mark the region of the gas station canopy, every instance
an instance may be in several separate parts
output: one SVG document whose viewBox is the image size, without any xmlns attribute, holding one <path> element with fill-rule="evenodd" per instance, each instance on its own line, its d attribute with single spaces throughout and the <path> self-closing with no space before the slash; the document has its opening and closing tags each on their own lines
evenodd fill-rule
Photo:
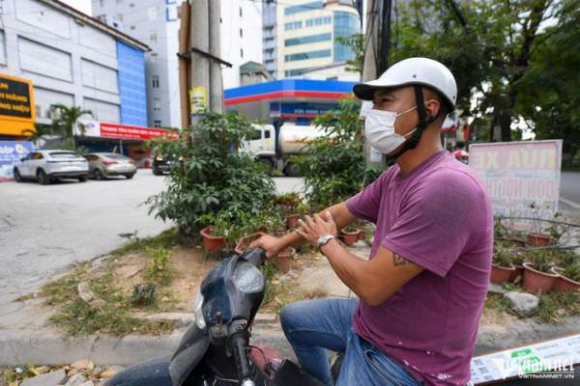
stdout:
<svg viewBox="0 0 580 386">
<path fill-rule="evenodd" d="M 265 123 L 272 123 L 276 121 L 285 120 L 295 121 L 305 119 L 309 120 L 328 111 L 337 107 L 339 99 L 353 97 L 352 88 L 357 83 L 353 82 L 327 80 L 286 79 L 256 84 L 225 90 L 225 104 L 228 111 L 236 111 L 251 120 L 261 120 Z"/>
</svg>

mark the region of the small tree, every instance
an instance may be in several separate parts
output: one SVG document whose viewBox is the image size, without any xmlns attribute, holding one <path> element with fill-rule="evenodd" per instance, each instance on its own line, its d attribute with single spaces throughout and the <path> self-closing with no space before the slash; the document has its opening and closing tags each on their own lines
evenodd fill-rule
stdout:
<svg viewBox="0 0 580 386">
<path fill-rule="evenodd" d="M 253 127 L 244 117 L 230 113 L 224 115 L 208 113 L 196 126 L 183 130 L 178 140 L 161 139 L 152 142 L 161 154 L 172 154 L 177 161 L 170 170 L 169 184 L 166 190 L 157 195 L 151 197 L 146 201 L 150 206 L 150 213 L 155 212 L 155 216 L 165 220 L 173 220 L 186 234 L 195 231 L 207 225 L 207 219 L 213 216 L 225 217 L 224 210 L 234 227 L 250 217 L 262 215 L 265 208 L 271 205 L 275 190 L 275 186 L 265 167 L 251 156 L 237 151 L 244 140 L 248 140 L 254 132 Z"/>
<path fill-rule="evenodd" d="M 371 182 L 379 174 L 373 169 L 366 170 L 362 142 L 358 122 L 360 106 L 354 99 L 341 99 L 338 110 L 328 112 L 315 119 L 314 124 L 323 130 L 324 136 L 314 141 L 307 146 L 308 155 L 297 157 L 297 161 L 304 176 L 305 182 L 306 197 L 310 206 L 315 209 L 321 209 L 345 199 L 355 194 L 367 183 Z"/>
<path fill-rule="evenodd" d="M 92 111 L 84 109 L 80 107 L 71 107 L 61 104 L 56 104 L 51 106 L 51 110 L 54 116 L 52 124 L 52 132 L 62 137 L 65 142 L 70 142 L 73 148 L 76 148 L 76 144 L 74 140 L 75 128 L 83 135 L 85 131 L 84 125 L 78 122 L 81 117 L 86 116 L 92 116 Z"/>
</svg>

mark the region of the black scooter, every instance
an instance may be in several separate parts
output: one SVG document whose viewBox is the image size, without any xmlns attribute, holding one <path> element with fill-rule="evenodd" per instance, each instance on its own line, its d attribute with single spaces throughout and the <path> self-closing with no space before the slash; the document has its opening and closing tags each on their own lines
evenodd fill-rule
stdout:
<svg viewBox="0 0 580 386">
<path fill-rule="evenodd" d="M 195 321 L 185 334 L 173 355 L 154 359 L 131 367 L 117 374 L 106 382 L 104 386 L 175 386 L 188 385 L 203 386 L 234 385 L 251 386 L 260 385 L 284 386 L 288 385 L 319 386 L 324 385 L 291 361 L 283 359 L 281 355 L 269 348 L 250 345 L 251 327 L 255 316 L 262 303 L 265 291 L 265 280 L 260 268 L 266 257 L 263 248 L 246 250 L 243 254 L 229 257 L 217 264 L 208 274 L 202 282 L 195 304 Z"/>
</svg>

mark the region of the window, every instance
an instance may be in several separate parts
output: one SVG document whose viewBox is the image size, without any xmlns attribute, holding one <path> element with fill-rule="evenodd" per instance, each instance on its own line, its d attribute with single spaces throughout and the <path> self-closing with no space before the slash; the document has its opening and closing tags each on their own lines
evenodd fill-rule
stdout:
<svg viewBox="0 0 580 386">
<path fill-rule="evenodd" d="M 121 22 L 123 22 L 123 14 L 118 14 L 117 16 L 117 20 Z"/>
<path fill-rule="evenodd" d="M 32 154 L 31 159 L 35 160 L 39 160 L 44 158 L 43 157 L 42 153 L 39 153 L 37 152 Z M 54 155 L 60 153 L 52 153 L 51 156 L 53 156 L 55 158 L 67 158 L 65 157 L 55 157 Z M 65 154 L 67 153 L 63 153 L 61 154 Z"/>
<path fill-rule="evenodd" d="M 314 9 L 318 9 L 323 7 L 323 1 L 319 0 L 320 1 L 316 1 L 299 5 L 291 6 L 285 8 L 284 10 L 284 14 L 286 15 L 290 15 L 303 12 L 307 12 L 312 10 Z"/>
<path fill-rule="evenodd" d="M 348 12 L 338 11 L 334 11 L 334 55 L 333 62 L 337 63 L 351 59 L 355 57 L 353 50 L 349 47 L 339 42 L 337 38 L 340 37 L 347 37 L 359 32 L 360 28 L 359 18 L 357 14 Z"/>
<path fill-rule="evenodd" d="M 135 2 L 134 4 L 133 2 L 129 4 L 129 7 L 132 8 L 135 6 Z"/>
<path fill-rule="evenodd" d="M 242 59 L 244 57 L 244 53 L 243 49 L 240 49 L 240 55 Z"/>
<path fill-rule="evenodd" d="M 332 53 L 330 49 L 320 50 L 300 53 L 285 55 L 285 61 L 288 62 L 298 61 L 319 58 L 330 57 Z"/>
<path fill-rule="evenodd" d="M 154 104 L 153 109 L 155 111 L 160 111 L 161 109 L 161 103 L 159 98 L 155 98 L 154 100 Z"/>
<path fill-rule="evenodd" d="M 107 16 L 105 14 L 101 14 L 101 15 L 96 16 L 96 19 L 102 22 L 103 23 L 107 23 Z"/>
<path fill-rule="evenodd" d="M 99 4 L 101 8 L 104 7 L 104 0 L 99 0 Z"/>
<path fill-rule="evenodd" d="M 240 28 L 239 33 L 241 38 L 242 36 L 243 38 L 243 29 Z"/>
<path fill-rule="evenodd" d="M 286 77 L 297 76 L 301 75 L 311 70 L 308 68 L 303 68 L 301 69 L 287 70 L 285 71 L 285 75 Z"/>
<path fill-rule="evenodd" d="M 156 32 L 151 32 L 150 35 L 150 41 L 154 43 L 158 42 L 157 41 L 157 36 Z"/>
<path fill-rule="evenodd" d="M 295 21 L 297 22 L 293 22 L 285 23 L 285 30 L 293 30 L 302 28 L 302 21 Z"/>
<path fill-rule="evenodd" d="M 123 0 L 116 0 L 117 5 L 118 4 L 122 4 L 123 2 Z"/>
<path fill-rule="evenodd" d="M 239 14 L 241 18 L 243 16 L 242 7 L 239 8 Z"/>
<path fill-rule="evenodd" d="M 267 139 L 271 137 L 271 132 L 270 130 L 266 130 L 265 133 L 265 138 Z"/>
<path fill-rule="evenodd" d="M 324 33 L 326 34 L 309 35 L 301 37 L 289 39 L 285 39 L 285 46 L 292 46 L 304 44 L 314 43 L 326 41 L 330 41 L 332 38 L 332 33 Z"/>
<path fill-rule="evenodd" d="M 137 26 L 134 25 L 130 26 L 131 31 L 132 30 L 135 30 L 137 28 L 135 27 Z"/>
<path fill-rule="evenodd" d="M 320 17 L 306 20 L 306 27 L 318 26 L 332 23 L 332 17 L 330 16 L 323 16 L 325 17 Z"/>
<path fill-rule="evenodd" d="M 259 130 L 254 130 L 253 134 L 251 135 L 250 140 L 260 140 L 261 138 L 261 131 Z"/>
<path fill-rule="evenodd" d="M 151 84 L 152 88 L 159 88 L 160 84 L 159 77 L 154 75 L 151 79 Z"/>
<path fill-rule="evenodd" d="M 154 127 L 159 128 L 161 127 L 161 121 L 159 120 L 155 120 L 154 123 Z"/>
</svg>

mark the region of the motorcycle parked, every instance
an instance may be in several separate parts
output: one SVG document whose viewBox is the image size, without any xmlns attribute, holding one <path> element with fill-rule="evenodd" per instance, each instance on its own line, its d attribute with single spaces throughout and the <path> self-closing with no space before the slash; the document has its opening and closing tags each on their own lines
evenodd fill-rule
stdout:
<svg viewBox="0 0 580 386">
<path fill-rule="evenodd" d="M 264 297 L 266 283 L 260 268 L 266 257 L 264 249 L 248 249 L 242 254 L 229 257 L 218 263 L 203 280 L 195 302 L 195 321 L 184 335 L 178 347 L 172 356 L 161 357 L 130 367 L 106 381 L 105 386 L 180 386 L 184 385 L 203 386 L 233 385 L 252 386 L 258 385 L 271 386 L 301 385 L 308 386 L 323 386 L 321 382 L 311 376 L 290 360 L 286 360 L 273 349 L 251 345 L 250 341 L 252 324 Z"/>
</svg>

